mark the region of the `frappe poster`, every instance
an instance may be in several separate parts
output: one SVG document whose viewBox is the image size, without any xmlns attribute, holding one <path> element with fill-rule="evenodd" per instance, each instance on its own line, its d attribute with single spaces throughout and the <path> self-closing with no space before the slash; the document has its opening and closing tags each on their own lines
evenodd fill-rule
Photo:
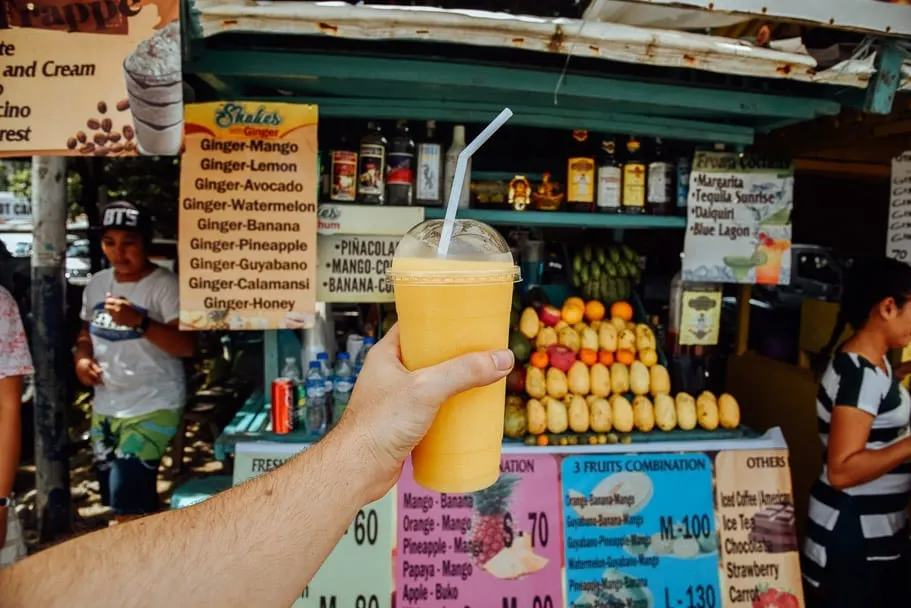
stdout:
<svg viewBox="0 0 911 608">
<path fill-rule="evenodd" d="M 778 285 L 790 283 L 791 247 L 794 172 L 792 163 L 733 153 L 700 151 L 695 154 L 689 187 L 687 224 L 684 248 L 683 279 L 689 281 Z"/>
<path fill-rule="evenodd" d="M 176 155 L 180 151 L 183 133 L 183 97 L 179 0 L 0 0 L 0 156 L 57 155 L 114 157 L 128 155 Z"/>
</svg>

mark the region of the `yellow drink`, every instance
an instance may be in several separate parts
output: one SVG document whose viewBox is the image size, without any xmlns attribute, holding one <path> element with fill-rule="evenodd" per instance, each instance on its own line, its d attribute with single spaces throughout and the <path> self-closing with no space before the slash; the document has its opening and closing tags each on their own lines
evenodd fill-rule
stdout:
<svg viewBox="0 0 911 608">
<path fill-rule="evenodd" d="M 396 256 L 392 267 L 403 363 L 410 370 L 421 369 L 470 352 L 507 348 L 512 293 L 516 269 L 511 261 L 476 261 Z M 488 386 L 469 390 L 453 397 L 444 403 L 428 433 L 412 454 L 415 481 L 424 487 L 438 492 L 453 493 L 473 492 L 493 484 L 499 478 L 505 395 L 505 379 Z"/>
</svg>

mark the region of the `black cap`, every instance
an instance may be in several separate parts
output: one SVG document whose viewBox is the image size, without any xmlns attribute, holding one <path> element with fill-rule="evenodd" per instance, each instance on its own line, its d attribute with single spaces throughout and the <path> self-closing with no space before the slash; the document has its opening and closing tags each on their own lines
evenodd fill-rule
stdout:
<svg viewBox="0 0 911 608">
<path fill-rule="evenodd" d="M 102 221 L 99 230 L 104 231 L 110 229 L 132 231 L 140 233 L 143 237 L 147 238 L 151 237 L 152 232 L 152 228 L 150 219 L 146 213 L 131 203 L 124 201 L 117 201 L 106 206 L 102 214 Z"/>
</svg>

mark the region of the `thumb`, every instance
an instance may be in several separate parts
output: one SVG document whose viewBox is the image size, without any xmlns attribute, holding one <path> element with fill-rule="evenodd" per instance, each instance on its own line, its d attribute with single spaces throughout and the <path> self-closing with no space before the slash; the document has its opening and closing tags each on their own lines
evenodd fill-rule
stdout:
<svg viewBox="0 0 911 608">
<path fill-rule="evenodd" d="M 512 370 L 514 363 L 514 355 L 507 349 L 493 351 L 469 353 L 415 372 L 415 385 L 412 392 L 421 402 L 438 406 L 448 398 L 472 388 L 487 386 L 503 378 Z"/>
</svg>

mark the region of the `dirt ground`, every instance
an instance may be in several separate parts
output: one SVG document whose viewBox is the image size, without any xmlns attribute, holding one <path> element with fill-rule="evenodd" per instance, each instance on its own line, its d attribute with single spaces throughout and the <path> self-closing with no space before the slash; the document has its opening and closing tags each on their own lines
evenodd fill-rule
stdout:
<svg viewBox="0 0 911 608">
<path fill-rule="evenodd" d="M 73 535 L 44 544 L 39 542 L 35 512 L 35 465 L 25 465 L 20 467 L 16 485 L 18 500 L 17 511 L 24 526 L 27 544 L 31 553 L 95 530 L 106 527 L 112 519 L 108 508 L 101 505 L 99 487 L 93 471 L 91 446 L 83 443 L 70 459 L 70 481 L 74 511 Z M 183 471 L 179 474 L 175 472 L 172 452 L 166 455 L 159 470 L 158 481 L 158 492 L 162 499 L 163 510 L 169 508 L 171 495 L 176 487 L 192 478 L 222 474 L 225 466 L 214 458 L 213 439 L 205 429 L 201 430 L 197 425 L 189 424 L 187 430 L 187 438 L 183 455 L 184 463 Z"/>
</svg>

